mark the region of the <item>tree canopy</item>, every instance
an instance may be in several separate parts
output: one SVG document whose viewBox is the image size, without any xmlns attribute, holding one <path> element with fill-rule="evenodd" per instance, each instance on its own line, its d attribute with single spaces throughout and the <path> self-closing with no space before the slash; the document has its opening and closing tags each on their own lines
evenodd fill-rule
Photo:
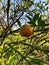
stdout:
<svg viewBox="0 0 49 65">
<path fill-rule="evenodd" d="M 28 65 L 26 64 L 31 65 L 49 65 L 49 2 L 48 0 L 44 1 L 39 0 L 39 1 L 36 2 L 35 0 L 0 0 L 0 6 L 1 4 L 0 11 L 0 65 Z M 33 28 L 33 32 L 31 36 L 27 37 L 25 37 L 21 36 L 20 32 L 20 28 L 24 25 L 25 25 L 27 24 L 29 25 Z M 22 33 L 24 34 L 23 31 Z"/>
</svg>

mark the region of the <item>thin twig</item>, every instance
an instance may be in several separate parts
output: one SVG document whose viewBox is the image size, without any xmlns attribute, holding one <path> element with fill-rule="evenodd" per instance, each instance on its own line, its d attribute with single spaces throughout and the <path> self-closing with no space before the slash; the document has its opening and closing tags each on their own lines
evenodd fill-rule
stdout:
<svg viewBox="0 0 49 65">
<path fill-rule="evenodd" d="M 10 4 L 10 0 L 8 0 L 7 3 L 8 3 L 7 12 L 7 21 L 9 27 L 9 10 Z"/>
</svg>

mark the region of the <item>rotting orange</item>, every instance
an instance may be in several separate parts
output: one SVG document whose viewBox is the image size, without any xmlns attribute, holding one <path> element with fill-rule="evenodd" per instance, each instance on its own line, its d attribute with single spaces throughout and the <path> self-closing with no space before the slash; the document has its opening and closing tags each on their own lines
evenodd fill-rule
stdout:
<svg viewBox="0 0 49 65">
<path fill-rule="evenodd" d="M 20 28 L 20 32 L 21 36 L 28 37 L 32 35 L 33 33 L 33 29 L 30 25 L 26 24 L 24 25 Z"/>
</svg>

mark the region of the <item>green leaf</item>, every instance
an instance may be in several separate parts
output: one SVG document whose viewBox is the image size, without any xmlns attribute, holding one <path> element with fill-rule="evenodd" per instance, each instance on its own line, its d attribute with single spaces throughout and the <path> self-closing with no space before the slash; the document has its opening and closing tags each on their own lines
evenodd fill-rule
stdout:
<svg viewBox="0 0 49 65">
<path fill-rule="evenodd" d="M 18 20 L 17 22 L 20 27 L 21 27 L 21 22 Z"/>
<path fill-rule="evenodd" d="M 46 2 L 49 2 L 49 0 L 46 0 Z"/>
<path fill-rule="evenodd" d="M 48 7 L 46 7 L 46 10 L 48 10 Z"/>
<path fill-rule="evenodd" d="M 42 20 L 42 16 L 40 16 L 38 20 L 38 26 L 41 26 L 39 27 L 44 28 L 45 26 L 45 22 L 46 21 Z"/>
<path fill-rule="evenodd" d="M 35 64 L 42 65 L 43 65 L 43 62 L 41 60 L 37 59 L 34 58 L 33 60 L 33 58 L 30 60 L 31 64 L 37 65 Z"/>
<path fill-rule="evenodd" d="M 38 7 L 39 5 L 39 3 L 34 4 Z"/>
<path fill-rule="evenodd" d="M 31 21 L 32 21 L 32 18 L 29 16 L 25 16 Z"/>
<path fill-rule="evenodd" d="M 36 26 L 35 22 L 31 17 L 27 16 L 27 17 L 30 21 L 28 23 L 35 27 Z"/>
<path fill-rule="evenodd" d="M 38 13 L 36 12 L 33 18 L 33 22 L 34 21 L 38 20 L 39 16 L 40 13 Z"/>
</svg>

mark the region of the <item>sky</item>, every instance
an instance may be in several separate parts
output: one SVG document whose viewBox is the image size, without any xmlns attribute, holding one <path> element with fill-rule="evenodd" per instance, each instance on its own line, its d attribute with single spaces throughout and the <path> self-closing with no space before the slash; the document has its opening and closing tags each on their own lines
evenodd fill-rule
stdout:
<svg viewBox="0 0 49 65">
<path fill-rule="evenodd" d="M 45 0 L 35 0 L 35 2 L 40 1 L 47 1 Z"/>
<path fill-rule="evenodd" d="M 40 1 L 47 1 L 45 0 L 35 0 L 35 2 Z M 15 0 L 10 0 L 13 2 Z M 5 1 L 3 0 L 2 0 L 3 3 Z M 19 1 L 21 0 L 16 0 Z M 8 0 L 5 0 L 6 1 Z"/>
<path fill-rule="evenodd" d="M 34 0 L 34 2 L 45 1 L 47 0 Z M 10 1 L 14 3 L 14 0 L 12 0 Z M 15 0 L 18 2 L 19 1 L 20 3 L 20 0 Z M 2 0 L 3 4 L 4 2 L 4 0 Z M 8 1 L 6 0 L 5 0 L 6 3 Z M 26 20 L 22 21 L 25 22 L 25 21 Z"/>
</svg>

